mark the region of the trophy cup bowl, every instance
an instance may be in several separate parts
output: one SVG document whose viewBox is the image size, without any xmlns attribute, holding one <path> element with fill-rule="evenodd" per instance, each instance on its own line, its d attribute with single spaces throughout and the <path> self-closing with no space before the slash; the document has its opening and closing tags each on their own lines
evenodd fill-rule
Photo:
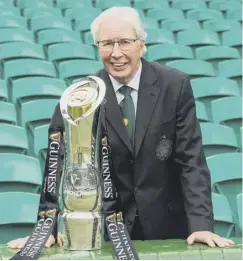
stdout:
<svg viewBox="0 0 243 261">
<path fill-rule="evenodd" d="M 102 197 L 101 193 L 100 176 L 100 124 L 99 117 L 100 109 L 104 100 L 106 87 L 102 79 L 94 76 L 88 76 L 69 86 L 64 92 L 60 100 L 60 109 L 64 122 L 65 130 L 64 134 L 65 150 L 64 165 L 61 184 L 62 188 L 62 198 L 64 206 L 64 210 L 58 215 L 58 230 L 61 234 L 64 240 L 64 248 L 68 250 L 93 250 L 100 249 L 102 240 L 101 231 L 101 201 Z"/>
</svg>

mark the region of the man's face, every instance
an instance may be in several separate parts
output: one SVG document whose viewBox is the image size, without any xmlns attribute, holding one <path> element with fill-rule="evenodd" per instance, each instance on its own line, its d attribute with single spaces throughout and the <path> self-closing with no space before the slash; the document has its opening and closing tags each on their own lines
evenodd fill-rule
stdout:
<svg viewBox="0 0 243 261">
<path fill-rule="evenodd" d="M 99 45 L 98 45 L 101 58 L 103 62 L 104 66 L 108 73 L 114 77 L 118 81 L 125 84 L 129 82 L 133 77 L 138 69 L 140 64 L 140 59 L 142 55 L 142 49 L 144 44 L 141 40 L 136 40 L 137 38 L 135 30 L 129 24 L 119 21 L 113 21 L 115 22 L 109 20 L 102 22 L 99 33 L 98 37 Z M 126 42 L 122 41 L 122 44 L 115 43 L 112 49 L 112 41 L 118 41 L 122 39 L 126 39 L 131 40 Z"/>
</svg>

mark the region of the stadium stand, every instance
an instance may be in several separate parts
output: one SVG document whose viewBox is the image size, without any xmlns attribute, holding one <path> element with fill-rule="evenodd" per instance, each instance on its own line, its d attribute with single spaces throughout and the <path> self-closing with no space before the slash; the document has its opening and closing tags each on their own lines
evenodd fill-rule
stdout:
<svg viewBox="0 0 243 261">
<path fill-rule="evenodd" d="M 214 225 L 215 233 L 216 233 L 221 236 L 226 238 L 230 237 L 234 235 L 234 229 L 235 225 L 234 223 L 231 209 L 226 197 L 222 195 L 216 193 L 212 193 L 212 198 L 214 217 Z"/>
<path fill-rule="evenodd" d="M 13 103 L 4 102 L 0 101 L 0 123 L 7 123 L 16 125 L 17 120 L 16 115 L 16 111 Z"/>
<path fill-rule="evenodd" d="M 224 195 L 227 199 L 229 203 L 236 225 L 239 231 L 239 223 L 237 205 L 237 196 L 242 193 L 242 176 L 241 172 L 242 160 L 242 153 L 224 153 L 226 154 L 216 155 L 207 158 L 207 162 L 211 173 L 211 177 L 212 191 L 219 194 Z"/>
<path fill-rule="evenodd" d="M 0 217 L 0 242 L 7 242 L 15 238 L 19 238 L 24 237 L 30 234 L 36 222 L 38 208 L 40 197 L 38 194 L 31 193 L 25 192 L 4 192 L 0 194 L 0 204 L 3 209 L 8 209 L 8 211 L 2 211 Z"/>
<path fill-rule="evenodd" d="M 3 174 L 0 177 L 0 193 L 5 192 L 20 192 L 39 193 L 40 187 L 42 184 L 42 177 L 39 160 L 33 157 L 18 154 L 10 153 L 2 153 L 0 158 L 1 170 Z"/>
<path fill-rule="evenodd" d="M 17 126 L 12 125 L 5 123 L 0 123 L 0 134 L 1 138 L 0 143 L 0 154 L 1 152 L 10 153 L 14 153 L 27 154 L 28 152 L 28 144 L 26 132 L 24 128 Z"/>
<path fill-rule="evenodd" d="M 194 20 L 187 19 L 177 20 L 165 19 L 167 20 L 162 21 L 161 26 L 163 29 L 167 29 L 173 31 L 171 32 L 176 33 L 180 31 L 187 30 L 200 30 L 200 25 L 198 21 Z"/>
<path fill-rule="evenodd" d="M 0 101 L 7 101 L 8 99 L 7 89 L 5 81 L 1 80 L 0 81 Z"/>
<path fill-rule="evenodd" d="M 29 43 L 25 42 L 11 42 L 7 43 L 2 43 L 0 46 L 0 60 L 5 61 L 13 59 L 30 58 L 37 59 L 41 59 L 45 60 L 45 54 L 42 45 Z"/>
<path fill-rule="evenodd" d="M 43 45 L 44 47 L 45 48 L 49 46 L 50 45 L 60 43 L 68 42 L 79 43 L 83 43 L 82 39 L 79 33 L 75 31 L 65 29 L 61 28 L 50 28 L 52 29 L 47 29 L 37 32 L 37 41 L 38 43 Z"/>
<path fill-rule="evenodd" d="M 11 239 L 28 235 L 35 223 L 39 201 L 39 191 L 42 180 L 47 148 L 48 127 L 55 106 L 66 87 L 80 78 L 94 73 L 103 67 L 91 36 L 90 25 L 94 18 L 105 9 L 114 5 L 113 0 L 0 0 L 0 172 L 5 174 L 0 176 L 0 205 L 5 207 L 7 201 L 9 212 L 3 211 L 0 216 L 0 242 L 6 242 Z M 146 43 L 148 49 L 145 58 L 184 71 L 190 75 L 192 88 L 195 99 L 196 110 L 202 132 L 202 141 L 211 175 L 212 191 L 215 225 L 215 232 L 225 237 L 242 235 L 242 178 L 241 173 L 242 139 L 242 0 L 156 0 L 152 1 L 142 0 L 120 0 L 114 4 L 119 5 L 133 6 L 139 12 L 148 36 Z"/>
<path fill-rule="evenodd" d="M 147 46 L 151 46 L 152 45 L 161 43 L 168 44 L 174 44 L 175 42 L 174 36 L 172 32 L 169 30 L 153 28 L 149 28 L 146 30 L 147 34 L 147 42 L 146 40 Z"/>
<path fill-rule="evenodd" d="M 175 60 L 177 61 L 173 61 L 166 63 L 167 66 L 180 70 L 190 75 L 193 80 L 193 78 L 210 76 L 215 76 L 215 73 L 212 64 L 204 61 L 196 60 Z"/>
<path fill-rule="evenodd" d="M 12 28 L 13 27 L 10 27 L 6 28 L 0 28 L 0 44 L 7 42 L 12 42 L 16 41 L 19 42 L 23 42 L 34 43 L 34 34 L 30 31 L 27 30 L 23 28 L 16 27 Z"/>
<path fill-rule="evenodd" d="M 188 46 L 173 44 L 163 43 L 165 44 L 157 44 L 148 47 L 147 56 L 148 60 L 153 61 L 159 62 L 160 63 L 164 63 L 178 59 L 193 59 L 193 54 L 192 49 Z"/>
<path fill-rule="evenodd" d="M 239 150 L 239 146 L 237 143 L 236 137 L 232 128 L 225 126 L 220 125 L 220 124 L 207 123 L 201 122 L 203 123 L 200 123 L 202 135 L 203 146 L 206 157 L 219 154 L 231 152 L 238 152 Z"/>
</svg>

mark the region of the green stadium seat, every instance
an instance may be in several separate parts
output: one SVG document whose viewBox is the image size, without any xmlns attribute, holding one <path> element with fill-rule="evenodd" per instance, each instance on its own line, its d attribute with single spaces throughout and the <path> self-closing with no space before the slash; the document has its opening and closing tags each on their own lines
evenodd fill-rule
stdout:
<svg viewBox="0 0 243 261">
<path fill-rule="evenodd" d="M 4 123 L 0 123 L 0 138 L 1 136 L 0 143 L 0 152 L 8 153 L 12 153 L 27 154 L 28 150 L 28 144 L 26 132 L 24 128 Z"/>
<path fill-rule="evenodd" d="M 19 60 L 16 60 L 8 61 L 4 63 L 4 78 L 7 80 L 9 78 L 23 77 L 34 76 L 43 76 L 52 77 L 56 78 L 56 72 L 53 63 L 46 61 L 34 59 L 23 59 Z"/>
<path fill-rule="evenodd" d="M 0 101 L 7 101 L 8 99 L 7 87 L 5 81 L 1 80 L 0 81 Z"/>
<path fill-rule="evenodd" d="M 239 9 L 229 9 L 226 13 L 226 19 L 233 20 L 237 21 L 242 22 L 242 8 L 237 8 Z"/>
<path fill-rule="evenodd" d="M 236 221 L 236 225 L 239 224 L 237 206 L 237 197 L 242 191 L 242 176 L 241 172 L 242 160 L 242 153 L 224 153 L 226 154 L 217 155 L 207 158 L 207 162 L 211 173 L 211 177 L 212 191 L 220 194 L 225 196 L 228 201 L 233 214 L 234 220 Z"/>
<path fill-rule="evenodd" d="M 60 98 L 62 94 L 66 88 L 66 86 L 65 82 L 59 79 L 47 77 L 25 77 L 27 78 L 23 78 L 15 80 L 11 82 L 11 99 L 15 104 L 19 99 L 21 103 L 22 102 L 39 99 L 44 98 Z"/>
<path fill-rule="evenodd" d="M 243 147 L 241 145 L 241 133 L 240 128 L 242 125 L 242 98 L 240 97 L 225 97 L 227 98 L 223 98 L 212 101 L 212 111 L 213 121 L 220 124 L 225 125 L 232 128 L 234 130 L 239 147 Z"/>
<path fill-rule="evenodd" d="M 92 36 L 91 31 L 86 31 L 88 32 L 84 32 L 83 35 L 83 41 L 85 44 L 94 45 L 94 41 Z"/>
<path fill-rule="evenodd" d="M 188 19 L 192 19 L 197 20 L 201 22 L 208 20 L 220 20 L 224 19 L 224 17 L 222 13 L 220 11 L 211 9 L 205 9 L 201 8 L 199 9 L 189 10 L 187 13 L 187 17 Z"/>
<path fill-rule="evenodd" d="M 12 191 L 21 192 L 19 191 L 26 192 L 39 193 L 40 186 L 42 185 L 42 176 L 43 176 L 41 172 L 39 160 L 35 158 L 29 156 L 11 153 L 1 153 L 0 158 L 1 173 L 0 178 L 0 192 L 14 192 Z"/>
<path fill-rule="evenodd" d="M 107 9 L 114 6 L 114 1 L 112 0 L 104 0 L 100 1 L 96 1 L 96 3 L 95 7 L 97 7 L 103 9 Z M 118 0 L 120 1 L 116 1 L 115 6 L 131 6 L 130 0 Z"/>
<path fill-rule="evenodd" d="M 205 29 L 214 31 L 219 33 L 222 32 L 230 30 L 241 30 L 241 24 L 239 22 L 231 20 L 208 20 L 203 22 L 203 28 Z"/>
<path fill-rule="evenodd" d="M 14 239 L 23 237 L 27 236 L 31 233 L 34 226 L 37 220 L 38 211 L 40 198 L 40 195 L 32 193 L 16 192 L 5 192 L 0 194 L 0 204 L 2 209 L 0 217 L 0 243 L 5 244 L 9 241 Z"/>
<path fill-rule="evenodd" d="M 16 41 L 25 42 L 34 43 L 34 37 L 32 32 L 22 28 L 17 28 L 18 27 L 14 28 L 0 28 L 0 44 L 6 42 L 12 42 Z"/>
<path fill-rule="evenodd" d="M 163 43 L 168 44 L 174 44 L 175 42 L 174 36 L 172 32 L 168 30 L 163 29 L 159 29 L 149 28 L 150 29 L 146 29 L 147 36 L 146 43 L 147 46 L 155 44 Z"/>
<path fill-rule="evenodd" d="M 240 97 L 240 93 L 239 88 L 237 84 L 234 80 L 217 77 L 201 77 L 203 78 L 193 79 L 191 81 L 193 92 L 195 99 L 200 101 L 203 102 L 206 108 L 208 117 L 210 121 L 213 121 L 212 110 L 212 104 L 211 104 L 213 100 L 220 98 L 233 96 Z"/>
<path fill-rule="evenodd" d="M 3 6 L 0 5 L 0 15 L 7 15 L 20 16 L 20 11 L 19 9 L 15 7 L 11 7 Z"/>
<path fill-rule="evenodd" d="M 92 7 L 93 5 L 92 6 L 92 1 L 88 0 L 81 0 L 83 1 L 77 0 L 68 0 L 70 1 L 62 0 L 57 0 L 56 3 L 56 7 L 64 10 L 66 9 L 75 8 Z"/>
<path fill-rule="evenodd" d="M 242 59 L 231 59 L 233 60 L 228 60 L 220 62 L 218 65 L 218 75 L 222 77 L 230 78 L 236 80 L 239 86 L 240 87 L 242 88 Z M 242 91 L 242 89 L 240 90 Z"/>
<path fill-rule="evenodd" d="M 145 11 L 149 9 L 154 9 L 158 8 L 163 9 L 167 9 L 169 8 L 169 4 L 168 1 L 154 0 L 152 1 L 136 1 L 134 2 L 134 6 L 133 6 L 136 10 L 137 8 L 140 9 L 145 10 Z"/>
<path fill-rule="evenodd" d="M 206 46 L 204 47 L 200 47 L 196 49 L 196 59 L 201 60 L 207 61 L 212 63 L 215 67 L 215 69 L 217 68 L 217 64 L 222 61 L 229 59 L 238 59 L 240 58 L 240 54 L 239 53 L 236 49 L 223 46 Z"/>
<path fill-rule="evenodd" d="M 220 236 L 223 237 L 228 238 L 234 236 L 234 222 L 232 212 L 229 203 L 224 195 L 221 195 L 216 193 L 212 193 L 212 199 L 214 218 L 214 232 Z"/>
<path fill-rule="evenodd" d="M 161 63 L 163 63 L 175 60 L 176 59 L 193 59 L 193 54 L 191 49 L 189 46 L 185 46 L 176 44 L 155 44 L 157 45 L 150 46 L 148 47 L 147 56 L 149 61 L 155 61 Z"/>
<path fill-rule="evenodd" d="M 0 7 L 12 7 L 13 5 L 13 1 L 9 1 L 5 0 L 6 1 L 2 0 L 0 2 Z"/>
<path fill-rule="evenodd" d="M 33 100 L 21 103 L 20 101 L 16 106 L 18 110 L 17 109 L 18 124 L 22 126 L 23 127 L 27 127 L 26 124 L 28 125 L 32 125 L 29 129 L 37 125 L 49 123 L 52 117 L 54 110 L 60 99 L 41 99 L 37 100 Z"/>
<path fill-rule="evenodd" d="M 205 106 L 202 102 L 196 101 L 195 100 L 196 109 L 196 113 L 197 117 L 200 122 L 207 122 L 209 121 L 206 110 Z"/>
<path fill-rule="evenodd" d="M 206 3 L 204 1 L 200 0 L 194 1 L 196 0 L 175 0 L 173 1 L 172 2 L 172 8 L 179 9 L 185 11 L 191 10 L 192 9 L 207 8 Z"/>
<path fill-rule="evenodd" d="M 25 127 L 27 132 L 29 145 L 29 155 L 35 156 L 34 155 L 34 150 L 33 146 L 35 134 L 35 128 L 41 125 L 45 124 L 49 124 L 53 114 L 54 110 L 60 99 L 61 98 L 57 99 L 44 99 L 36 100 L 20 103 L 18 103 L 17 108 L 17 113 L 18 121 L 19 125 Z"/>
<path fill-rule="evenodd" d="M 178 44 L 187 45 L 195 47 L 205 46 L 212 45 L 220 45 L 220 40 L 217 34 L 218 33 L 216 33 L 212 31 L 201 29 L 203 30 L 189 30 L 178 32 L 177 36 L 177 40 Z"/>
<path fill-rule="evenodd" d="M 0 123 L 4 123 L 13 124 L 15 125 L 17 121 L 16 118 L 16 113 L 15 109 L 14 104 L 7 102 L 0 101 Z"/>
<path fill-rule="evenodd" d="M 27 20 L 24 18 L 19 16 L 7 15 L 0 15 L 0 28 L 17 27 L 23 28 L 27 29 Z"/>
<path fill-rule="evenodd" d="M 103 66 L 101 62 L 89 60 L 68 60 L 70 61 L 65 61 L 60 63 L 59 68 L 59 77 L 67 82 L 67 84 L 70 84 L 75 80 L 85 76 L 94 74 L 94 73 L 103 68 Z"/>
<path fill-rule="evenodd" d="M 238 215 L 239 225 L 242 232 L 242 199 L 243 195 L 242 193 L 238 195 L 237 198 L 237 205 Z"/>
<path fill-rule="evenodd" d="M 145 30 L 150 29 L 154 29 L 159 28 L 159 25 L 156 19 L 151 17 L 141 17 L 142 23 Z"/>
<path fill-rule="evenodd" d="M 223 33 L 222 36 L 222 45 L 228 46 L 236 48 L 242 53 L 241 51 L 242 47 L 242 29 L 234 29 Z"/>
<path fill-rule="evenodd" d="M 200 30 L 200 25 L 198 21 L 194 20 L 187 19 L 184 19 L 180 20 L 165 20 L 161 23 L 161 27 L 164 29 L 170 30 L 175 33 L 180 31 L 189 30 Z"/>
<path fill-rule="evenodd" d="M 26 8 L 23 10 L 23 14 L 25 18 L 26 17 L 30 19 L 37 16 L 51 15 L 61 17 L 62 15 L 61 10 L 57 8 L 51 7 L 45 7 L 39 8 L 34 7 L 30 8 Z"/>
<path fill-rule="evenodd" d="M 37 8 L 47 7 L 51 7 L 53 6 L 52 1 L 53 0 L 17 0 L 16 3 L 17 7 L 22 8 L 34 8 L 32 7 Z"/>
<path fill-rule="evenodd" d="M 37 41 L 38 43 L 46 46 L 57 43 L 66 42 L 82 43 L 82 40 L 80 34 L 77 32 L 61 28 L 54 28 L 52 29 L 47 29 L 37 32 Z"/>
<path fill-rule="evenodd" d="M 169 19 L 169 20 L 173 20 L 178 19 L 176 20 L 181 20 L 185 18 L 183 12 L 180 10 L 175 9 L 171 8 L 164 10 L 166 9 L 161 9 L 157 8 L 155 9 L 150 9 L 147 11 L 147 15 L 150 17 L 154 18 L 159 22 Z"/>
<path fill-rule="evenodd" d="M 81 59 L 96 60 L 94 47 L 89 45 L 76 43 L 58 43 L 52 45 L 48 47 L 48 57 L 50 61 L 55 62 L 60 62 L 69 60 L 74 59 Z"/>
<path fill-rule="evenodd" d="M 46 156 L 48 145 L 48 134 L 49 124 L 42 124 L 44 125 L 37 126 L 35 129 L 33 137 L 32 136 L 33 142 L 34 154 L 37 158 L 39 155 L 41 167 L 44 171 Z M 43 174 L 44 172 L 42 171 L 42 172 Z"/>
<path fill-rule="evenodd" d="M 226 11 L 232 8 L 241 8 L 241 3 L 236 1 L 228 0 L 229 1 L 221 0 L 215 0 L 217 1 L 213 1 L 209 3 L 209 7 L 210 9 L 214 9 L 218 10 L 222 12 Z"/>
<path fill-rule="evenodd" d="M 206 157 L 207 157 L 219 154 L 233 152 L 238 152 L 239 148 L 233 129 L 229 127 L 211 123 L 201 122 L 200 125 L 202 134 L 202 138 L 203 146 Z"/>
<path fill-rule="evenodd" d="M 0 46 L 0 59 L 4 60 L 5 61 L 12 59 L 30 58 L 37 59 L 45 59 L 45 54 L 42 45 L 25 42 L 10 42 L 8 43 L 2 43 Z"/>
<path fill-rule="evenodd" d="M 71 23 L 68 18 L 55 16 L 49 15 L 43 15 L 45 16 L 40 16 L 30 19 L 31 30 L 36 32 L 36 31 L 53 28 L 61 28 L 69 30 L 72 30 Z"/>
<path fill-rule="evenodd" d="M 92 22 L 93 22 L 94 18 L 93 16 L 88 16 L 84 17 L 80 16 L 82 17 L 76 18 L 75 22 L 75 26 L 74 27 L 76 31 L 85 32 L 90 31 L 90 27 Z"/>
<path fill-rule="evenodd" d="M 192 78 L 210 76 L 215 76 L 215 73 L 212 64 L 208 62 L 197 60 L 175 60 L 177 61 L 173 61 L 166 63 L 167 66 L 180 70 L 190 75 L 191 77 Z"/>
<path fill-rule="evenodd" d="M 80 8 L 76 7 L 77 8 L 70 8 L 65 11 L 65 16 L 71 20 L 81 19 L 80 18 L 80 13 L 82 13 L 82 18 L 89 16 L 91 16 L 95 18 L 97 16 L 102 12 L 102 10 L 101 8 L 85 7 Z"/>
</svg>

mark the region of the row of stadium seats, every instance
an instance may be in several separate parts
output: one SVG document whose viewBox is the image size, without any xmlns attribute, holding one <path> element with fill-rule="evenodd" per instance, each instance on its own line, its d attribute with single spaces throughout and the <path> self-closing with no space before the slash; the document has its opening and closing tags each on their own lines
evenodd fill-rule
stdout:
<svg viewBox="0 0 243 261">
<path fill-rule="evenodd" d="M 103 67 L 101 61 L 80 59 L 66 59 L 58 63 L 57 67 L 51 62 L 45 60 L 24 58 L 22 59 L 17 59 L 3 62 L 0 68 L 0 78 L 5 79 L 6 81 L 15 79 L 20 77 L 41 76 L 57 78 L 57 77 L 65 81 L 69 84 L 75 80 L 84 76 L 93 74 Z M 213 66 L 210 62 L 198 60 L 193 60 L 179 59 L 164 63 L 167 65 L 183 71 L 190 75 L 192 79 L 203 77 L 222 77 L 236 80 L 241 92 L 242 78 L 241 64 L 243 60 L 239 59 L 232 59 L 219 62 L 216 69 Z"/>
<path fill-rule="evenodd" d="M 197 28 L 190 29 L 178 32 L 176 36 L 170 31 L 169 27 L 173 30 L 178 30 L 177 26 L 181 21 L 177 21 L 167 20 L 167 29 L 160 29 L 152 28 L 146 29 L 147 35 L 146 43 L 149 47 L 156 44 L 177 44 L 194 48 L 203 47 L 210 47 L 221 48 L 232 47 L 237 48 L 241 54 L 241 37 L 242 33 L 240 28 L 236 28 L 222 33 L 222 44 L 220 38 L 216 32 L 210 30 Z M 60 28 L 51 27 L 43 29 L 36 34 L 36 41 L 38 45 L 34 45 L 35 42 L 33 34 L 25 29 L 16 27 L 14 28 L 0 28 L 1 35 L 0 40 L 1 45 L 6 46 L 10 48 L 11 44 L 16 44 L 16 48 L 20 48 L 22 42 L 22 48 L 29 43 L 30 49 L 37 48 L 40 44 L 45 48 L 57 43 L 64 43 L 85 44 L 94 45 L 90 31 L 80 34 L 77 32 L 66 28 L 58 27 Z M 238 58 L 239 53 L 235 50 L 236 54 L 232 55 L 228 58 Z M 5 52 L 0 50 L 3 56 Z M 194 35 L 193 39 L 189 35 Z M 180 24 L 181 28 L 184 24 Z M 84 24 L 81 25 L 85 28 Z"/>
<path fill-rule="evenodd" d="M 5 243 L 16 238 L 23 237 L 30 234 L 36 222 L 37 215 L 40 196 L 37 194 L 25 192 L 0 192 L 0 204 L 3 208 L 7 208 L 9 211 L 4 211 L 0 218 L 0 243 Z M 212 197 L 214 216 L 214 228 L 215 232 L 221 236 L 226 238 L 231 237 L 235 235 L 236 224 L 233 218 L 231 209 L 226 197 L 223 195 L 215 193 L 212 193 Z M 237 196 L 237 210 L 238 218 L 241 222 L 242 200 L 242 193 Z M 242 228 L 242 222 L 236 225 Z"/>
<path fill-rule="evenodd" d="M 10 15 L 5 14 L 1 16 L 0 23 L 0 28 L 20 28 L 28 30 L 35 32 L 46 29 L 51 28 L 62 28 L 68 30 L 74 30 L 82 32 L 90 30 L 90 24 L 98 13 L 96 11 L 88 16 L 84 16 L 80 17 L 78 12 L 89 11 L 88 10 L 80 10 L 75 10 L 71 13 L 69 18 L 47 13 L 46 14 L 38 15 L 29 20 L 22 17 Z M 155 18 L 151 17 L 143 17 L 141 14 L 141 18 L 143 22 L 145 29 L 168 29 L 174 32 L 191 29 L 192 30 L 203 29 L 215 31 L 220 33 L 220 32 L 228 30 L 240 30 L 240 24 L 238 21 L 221 19 L 220 20 L 214 19 L 215 20 L 205 19 L 201 24 L 198 20 L 179 18 L 175 19 L 174 15 L 169 16 L 162 19 L 158 22 Z M 45 19 L 43 23 L 43 16 L 45 16 L 46 21 Z"/>
<path fill-rule="evenodd" d="M 140 9 L 144 10 L 161 8 L 162 9 L 169 9 L 167 8 L 175 9 L 179 11 L 186 11 L 196 9 L 206 9 L 219 10 L 225 12 L 239 9 L 241 6 L 240 0 L 234 0 L 228 1 L 224 0 L 220 0 L 210 1 L 208 4 L 207 1 L 199 0 L 194 1 L 190 0 L 184 0 L 164 1 L 156 0 L 152 1 L 138 0 L 134 1 L 126 0 L 120 0 L 116 1 L 116 5 L 121 6 L 129 6 Z M 62 9 L 60 10 L 65 10 L 69 8 L 92 7 L 100 8 L 103 10 L 108 8 L 114 6 L 114 1 L 110 0 L 100 0 L 92 1 L 88 0 L 84 1 L 74 0 L 67 1 L 61 0 L 54 1 L 48 0 L 43 0 L 39 1 L 35 0 L 11 1 L 1 0 L 1 7 L 17 7 L 20 9 L 40 8 L 55 7 Z"/>
<path fill-rule="evenodd" d="M 26 154 L 37 157 L 42 150 L 46 150 L 47 146 L 48 128 L 49 122 L 53 112 L 54 107 L 58 100 L 50 100 L 49 105 L 45 100 L 45 103 L 36 101 L 28 102 L 24 108 L 26 113 L 22 115 L 26 117 L 24 120 L 28 120 L 24 127 L 13 125 L 6 123 L 0 123 L 0 134 L 1 138 L 0 143 L 0 152 L 6 152 Z M 223 153 L 238 152 L 242 150 L 241 146 L 242 140 L 242 129 L 238 126 L 241 126 L 241 119 L 232 119 L 225 123 L 234 127 L 234 128 L 223 125 L 205 122 L 200 122 L 202 133 L 204 153 L 205 152 L 206 157 Z M 37 104 L 46 106 L 47 107 L 40 112 L 35 112 L 42 109 Z M 40 157 L 42 165 L 44 164 L 44 159 L 42 155 Z M 34 111 L 27 112 L 31 107 Z"/>
</svg>

